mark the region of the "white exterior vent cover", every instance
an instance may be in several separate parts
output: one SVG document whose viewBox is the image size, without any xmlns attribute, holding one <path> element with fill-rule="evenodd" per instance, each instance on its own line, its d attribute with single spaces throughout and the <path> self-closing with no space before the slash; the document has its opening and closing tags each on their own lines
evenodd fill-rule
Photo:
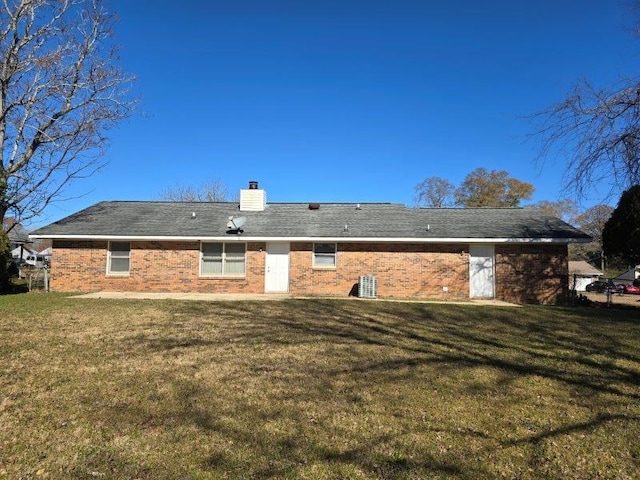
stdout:
<svg viewBox="0 0 640 480">
<path fill-rule="evenodd" d="M 266 194 L 265 190 L 261 189 L 240 189 L 240 211 L 264 211 L 266 204 Z"/>
<path fill-rule="evenodd" d="M 361 298 L 376 298 L 377 294 L 377 281 L 376 277 L 372 276 L 360 276 L 358 284 L 358 296 Z"/>
</svg>

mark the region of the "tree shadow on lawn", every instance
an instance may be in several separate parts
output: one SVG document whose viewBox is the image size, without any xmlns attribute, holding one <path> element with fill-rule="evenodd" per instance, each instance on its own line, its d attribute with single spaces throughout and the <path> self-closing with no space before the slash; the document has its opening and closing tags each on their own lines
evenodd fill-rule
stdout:
<svg viewBox="0 0 640 480">
<path fill-rule="evenodd" d="M 128 343 L 133 344 L 144 344 L 147 349 L 154 351 L 169 351 L 179 349 L 187 349 L 191 348 L 215 346 L 217 342 L 212 341 L 193 336 L 165 336 L 161 337 L 149 335 L 137 335 L 128 340 Z"/>
<path fill-rule="evenodd" d="M 640 314 L 636 323 L 620 318 L 595 318 L 584 311 L 576 323 L 574 310 L 567 310 L 539 307 L 525 313 L 517 309 L 517 315 L 503 313 L 500 308 L 483 310 L 477 307 L 448 306 L 435 310 L 428 306 L 407 304 L 404 318 L 394 318 L 396 309 L 382 305 L 375 310 L 361 311 L 349 305 L 319 302 L 318 308 L 311 311 L 304 304 L 293 316 L 266 319 L 263 341 L 269 341 L 269 336 L 285 337 L 273 323 L 300 334 L 287 336 L 292 339 L 319 336 L 329 343 L 343 342 L 390 347 L 411 355 L 400 360 L 376 362 L 367 357 L 347 367 L 354 371 L 395 370 L 403 362 L 408 366 L 423 364 L 457 364 L 469 366 L 489 366 L 514 375 L 536 375 L 595 391 L 639 398 L 639 392 L 626 392 L 611 384 L 625 384 L 634 389 L 640 385 L 640 372 L 613 362 L 622 357 L 631 362 L 640 363 L 634 343 L 640 336 Z M 552 320 L 542 318 L 543 313 L 554 315 Z M 629 333 L 630 340 L 624 337 L 621 326 Z M 634 333 L 628 330 L 633 325 Z M 614 327 L 618 333 L 612 334 Z"/>
<path fill-rule="evenodd" d="M 198 338 L 185 339 L 161 338 L 150 340 L 147 346 L 153 349 L 223 345 L 231 341 L 241 344 L 292 345 L 323 343 L 330 345 L 366 345 L 390 348 L 403 352 L 402 358 L 377 362 L 369 357 L 353 358 L 344 369 L 356 372 L 397 370 L 401 365 L 412 366 L 423 364 L 457 364 L 471 366 L 489 366 L 517 376 L 536 375 L 595 391 L 639 398 L 639 392 L 626 391 L 612 385 L 627 385 L 634 391 L 640 384 L 640 372 L 615 361 L 621 359 L 631 363 L 640 363 L 635 345 L 640 335 L 640 311 L 633 316 L 582 308 L 574 309 L 542 307 L 505 312 L 503 308 L 477 307 L 450 305 L 439 307 L 423 304 L 404 303 L 399 316 L 397 304 L 325 300 L 303 301 L 292 300 L 272 305 L 266 310 L 263 303 L 224 304 L 219 309 L 228 321 L 228 328 L 214 339 Z M 185 309 L 196 318 L 209 318 L 212 314 L 211 304 L 197 302 L 189 305 L 177 304 L 174 308 Z M 221 313 L 213 311 L 214 318 Z"/>
<path fill-rule="evenodd" d="M 513 439 L 504 441 L 502 445 L 507 446 L 523 444 L 532 444 L 539 443 L 548 439 L 574 433 L 590 432 L 608 423 L 622 420 L 628 422 L 640 422 L 640 417 L 620 414 L 599 414 L 587 421 L 567 425 L 560 428 L 550 430 L 534 434 L 526 438 Z"/>
<path fill-rule="evenodd" d="M 169 312 L 203 323 L 203 330 L 186 339 L 176 335 L 163 338 L 136 337 L 129 340 L 152 352 L 224 347 L 232 344 L 258 356 L 244 359 L 244 365 L 257 381 L 280 386 L 267 394 L 269 401 L 259 408 L 240 394 L 233 397 L 233 405 L 216 401 L 216 393 L 194 381 L 167 377 L 181 397 L 175 412 L 164 412 L 170 417 L 253 448 L 260 459 L 251 473 L 265 477 L 286 476 L 312 461 L 356 465 L 368 474 L 391 478 L 411 472 L 466 476 L 491 474 L 480 464 L 457 458 L 449 462 L 431 452 L 422 450 L 420 458 L 379 454 L 381 444 L 388 448 L 394 439 L 385 434 L 370 434 L 357 439 L 358 445 L 330 449 L 324 441 L 310 440 L 308 432 L 320 428 L 329 439 L 331 424 L 310 425 L 305 405 L 327 403 L 327 389 L 347 403 L 337 408 L 357 408 L 364 392 L 378 384 L 386 388 L 424 375 L 424 369 L 464 372 L 484 367 L 500 373 L 487 389 L 506 392 L 524 378 L 537 377 L 563 384 L 589 408 L 607 408 L 612 395 L 622 405 L 640 400 L 637 344 L 640 337 L 640 316 L 586 309 L 538 307 L 511 309 L 449 305 L 443 306 L 373 302 L 313 300 L 293 300 L 271 304 L 244 302 L 236 304 L 168 303 Z M 637 423 L 639 418 L 631 413 L 596 413 L 589 419 L 566 420 L 561 426 L 511 438 L 485 438 L 492 446 L 536 445 L 551 438 L 578 432 L 592 432 L 604 425 L 618 421 Z M 203 467 L 224 470 L 244 461 L 240 456 L 218 450 L 203 461 Z M 320 348 L 325 361 L 305 356 L 288 358 L 307 345 Z M 474 395 L 478 385 L 462 383 L 452 387 L 464 395 Z M 274 422 L 287 424 L 278 434 L 266 427 Z M 270 347 L 283 354 L 271 357 L 260 354 Z M 312 377 L 305 385 L 296 384 L 301 375 Z M 469 436 L 465 429 L 448 434 Z M 213 325 L 219 325 L 213 336 L 208 333 Z M 606 397 L 600 405 L 597 400 L 601 394 Z M 276 458 L 271 464 L 264 458 Z M 205 407 L 201 399 L 209 399 Z"/>
<path fill-rule="evenodd" d="M 379 453 L 380 446 L 394 446 L 395 440 L 393 434 L 369 432 L 347 445 L 340 435 L 328 425 L 316 424 L 310 426 L 303 421 L 294 425 L 290 419 L 303 420 L 306 416 L 302 407 L 295 408 L 289 403 L 284 406 L 274 406 L 270 409 L 261 409 L 250 401 L 238 402 L 231 412 L 228 407 L 209 409 L 198 408 L 190 395 L 197 395 L 198 387 L 182 382 L 184 387 L 182 391 L 191 393 L 182 399 L 182 405 L 186 407 L 184 414 L 199 427 L 232 440 L 240 449 L 247 448 L 253 452 L 248 457 L 240 458 L 232 452 L 217 451 L 206 458 L 202 464 L 205 469 L 216 471 L 245 471 L 253 478 L 287 478 L 294 476 L 309 463 L 322 465 L 329 469 L 337 468 L 338 472 L 347 471 L 349 466 L 356 466 L 358 470 L 379 478 L 403 478 L 408 472 L 421 472 L 425 474 L 436 474 L 459 475 L 464 473 L 458 463 L 444 461 L 424 451 L 418 458 L 409 458 L 397 452 Z M 313 438 L 313 433 L 318 430 L 324 430 L 326 436 L 325 441 Z M 281 425 L 282 431 L 276 432 L 270 429 L 269 425 Z M 220 418 L 214 418 L 213 412 L 221 412 Z M 247 417 L 248 421 L 240 422 L 236 421 Z M 469 466 L 468 470 L 478 470 Z"/>
</svg>

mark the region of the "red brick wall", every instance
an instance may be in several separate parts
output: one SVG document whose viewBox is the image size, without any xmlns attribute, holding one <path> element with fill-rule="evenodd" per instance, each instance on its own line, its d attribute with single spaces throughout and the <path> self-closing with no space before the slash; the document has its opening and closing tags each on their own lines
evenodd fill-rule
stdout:
<svg viewBox="0 0 640 480">
<path fill-rule="evenodd" d="M 495 249 L 496 291 L 496 298 L 515 303 L 553 304 L 560 303 L 568 297 L 568 250 L 566 245 L 545 244 L 522 245 L 509 244 L 511 245 L 496 245 Z"/>
<path fill-rule="evenodd" d="M 374 275 L 377 279 L 377 293 L 380 298 L 466 299 L 469 294 L 469 268 L 468 245 L 410 244 L 338 244 L 336 269 L 312 268 L 313 256 L 311 243 L 292 243 L 290 257 L 290 293 L 297 295 L 316 295 L 347 296 L 352 293 L 360 275 Z M 247 243 L 247 269 L 245 278 L 203 278 L 199 276 L 199 242 L 131 242 L 131 268 L 129 277 L 106 276 L 107 256 L 107 241 L 59 241 L 54 241 L 51 274 L 51 290 L 70 292 L 119 291 L 224 293 L 264 293 L 265 243 Z M 567 294 L 567 247 L 562 245 L 515 244 L 511 245 L 496 245 L 496 298 L 517 303 L 555 303 Z"/>
<path fill-rule="evenodd" d="M 199 276 L 199 251 L 200 246 L 198 242 L 131 242 L 130 263 L 130 274 L 126 276 L 112 276 L 106 274 L 107 264 L 107 242 L 75 241 L 61 241 L 55 240 L 53 250 L 50 287 L 52 291 L 77 292 L 112 291 L 168 292 L 227 293 L 264 293 L 264 244 L 254 243 L 247 243 L 247 269 L 245 278 L 207 278 Z"/>
<path fill-rule="evenodd" d="M 302 294 L 348 296 L 361 275 L 374 275 L 377 280 L 377 295 L 382 298 L 419 298 L 452 299 L 468 298 L 468 247 L 463 245 L 407 244 L 337 244 L 336 269 L 312 268 L 313 255 L 312 250 L 312 243 L 293 243 L 291 247 L 290 264 L 290 286 L 292 292 Z"/>
</svg>

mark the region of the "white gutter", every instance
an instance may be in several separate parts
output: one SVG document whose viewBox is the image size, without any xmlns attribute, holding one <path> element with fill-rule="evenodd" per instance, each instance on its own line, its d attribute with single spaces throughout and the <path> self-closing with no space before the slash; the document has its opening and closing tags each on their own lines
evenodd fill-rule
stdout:
<svg viewBox="0 0 640 480">
<path fill-rule="evenodd" d="M 187 241 L 246 242 L 325 242 L 348 243 L 487 243 L 494 244 L 498 243 L 505 244 L 512 243 L 519 244 L 526 243 L 557 244 L 580 243 L 588 243 L 592 240 L 571 238 L 478 238 L 466 237 L 444 238 L 420 238 L 400 237 L 396 238 L 382 237 L 264 237 L 229 234 L 230 235 L 209 237 L 205 236 L 133 236 L 111 235 L 31 235 L 30 238 L 37 239 L 68 240 L 100 240 L 123 241 Z"/>
</svg>

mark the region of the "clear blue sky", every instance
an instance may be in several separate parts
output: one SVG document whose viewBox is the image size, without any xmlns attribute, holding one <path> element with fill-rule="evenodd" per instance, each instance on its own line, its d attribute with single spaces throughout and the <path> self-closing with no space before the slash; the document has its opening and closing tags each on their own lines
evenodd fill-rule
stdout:
<svg viewBox="0 0 640 480">
<path fill-rule="evenodd" d="M 441 176 L 456 184 L 477 167 L 506 170 L 514 177 L 535 184 L 534 201 L 560 198 L 562 163 L 535 165 L 536 145 L 525 140 L 532 126 L 523 118 L 561 99 L 580 78 L 603 86 L 637 72 L 640 39 L 629 30 L 635 17 L 627 0 L 383 0 L 279 0 L 109 0 L 106 5 L 120 16 L 115 32 L 124 70 L 136 75 L 135 93 L 141 98 L 140 113 L 110 133 L 111 144 L 106 156 L 109 164 L 92 178 L 75 183 L 68 191 L 70 196 L 85 195 L 49 208 L 38 224 L 48 223 L 101 200 L 154 200 L 166 186 L 195 185 L 218 178 L 234 193 L 256 179 L 267 192 L 268 201 L 361 202 L 380 201 L 413 204 L 414 186 L 427 176 Z"/>
</svg>

